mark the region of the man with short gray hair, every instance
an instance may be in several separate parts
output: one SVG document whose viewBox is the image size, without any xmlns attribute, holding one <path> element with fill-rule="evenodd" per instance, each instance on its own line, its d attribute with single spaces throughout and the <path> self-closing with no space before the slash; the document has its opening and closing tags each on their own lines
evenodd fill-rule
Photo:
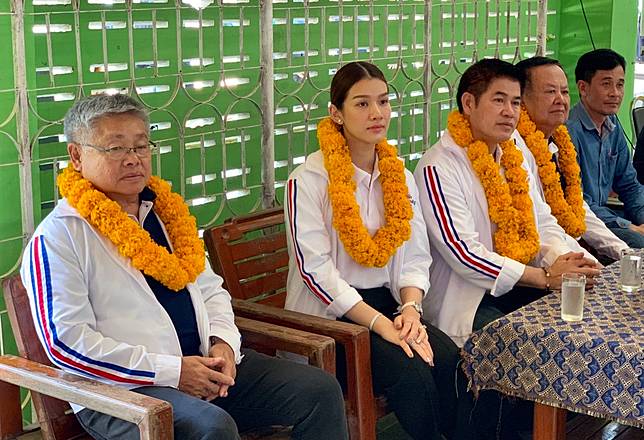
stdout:
<svg viewBox="0 0 644 440">
<path fill-rule="evenodd" d="M 321 370 L 241 349 L 241 336 L 235 324 L 229 294 L 206 262 L 204 248 L 197 232 L 196 221 L 179 195 L 171 192 L 170 184 L 151 174 L 151 157 L 154 145 L 149 138 L 149 121 L 143 105 L 126 95 L 98 95 L 81 99 L 69 110 L 64 122 L 71 164 L 57 177 L 60 194 L 64 197 L 38 227 L 25 252 L 21 270 L 38 336 L 52 362 L 63 370 L 119 386 L 172 403 L 175 439 L 239 439 L 239 431 L 270 425 L 293 426 L 293 439 L 348 439 L 341 388 L 334 378 Z M 72 404 L 80 423 L 93 437 L 103 439 L 138 439 L 136 425 Z"/>
<path fill-rule="evenodd" d="M 65 137 L 68 143 L 80 143 L 87 141 L 86 137 L 90 135 L 95 123 L 103 116 L 127 113 L 140 119 L 147 128 L 146 130 L 149 135 L 149 117 L 147 112 L 141 103 L 126 95 L 120 94 L 113 95 L 101 94 L 94 97 L 84 98 L 80 100 L 68 110 L 64 118 L 63 124 Z"/>
</svg>

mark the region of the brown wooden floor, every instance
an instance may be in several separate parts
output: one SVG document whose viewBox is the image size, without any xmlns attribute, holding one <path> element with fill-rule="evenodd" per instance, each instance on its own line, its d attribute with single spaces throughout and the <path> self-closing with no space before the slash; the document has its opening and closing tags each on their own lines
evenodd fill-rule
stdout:
<svg viewBox="0 0 644 440">
<path fill-rule="evenodd" d="M 566 440 L 644 440 L 644 430 L 621 425 L 617 423 L 584 415 L 577 415 L 567 422 L 567 433 Z M 380 420 L 378 424 L 378 440 L 410 440 L 410 437 L 404 433 L 394 416 L 392 414 Z"/>
</svg>

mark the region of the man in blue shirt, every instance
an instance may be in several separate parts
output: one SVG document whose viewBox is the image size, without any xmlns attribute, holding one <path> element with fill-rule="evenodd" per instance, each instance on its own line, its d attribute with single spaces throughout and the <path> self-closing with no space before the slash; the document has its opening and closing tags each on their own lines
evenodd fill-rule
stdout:
<svg viewBox="0 0 644 440">
<path fill-rule="evenodd" d="M 624 97 L 624 81 L 625 61 L 622 56 L 610 49 L 598 49 L 580 56 L 575 71 L 576 81 L 580 96 L 580 102 L 571 110 L 567 125 L 573 142 L 577 149 L 581 169 L 584 197 L 591 209 L 614 233 L 631 247 L 644 248 L 644 188 L 637 180 L 636 173 L 631 162 L 631 157 L 621 125 L 615 116 Z M 616 192 L 624 205 L 623 212 L 614 210 L 606 206 L 608 197 L 611 190 Z"/>
</svg>

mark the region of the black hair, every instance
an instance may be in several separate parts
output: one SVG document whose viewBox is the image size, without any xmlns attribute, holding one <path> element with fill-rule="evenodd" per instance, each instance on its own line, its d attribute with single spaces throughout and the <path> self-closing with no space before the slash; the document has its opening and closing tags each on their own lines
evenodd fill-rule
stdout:
<svg viewBox="0 0 644 440">
<path fill-rule="evenodd" d="M 348 63 L 339 69 L 335 74 L 332 80 L 330 88 L 330 98 L 331 102 L 336 108 L 341 109 L 349 91 L 353 85 L 363 79 L 380 79 L 387 85 L 387 81 L 383 73 L 376 65 L 363 61 L 357 61 Z"/>
<path fill-rule="evenodd" d="M 461 100 L 464 93 L 471 93 L 474 97 L 477 104 L 479 99 L 483 95 L 493 81 L 499 78 L 505 78 L 519 82 L 523 90 L 523 85 L 517 69 L 514 65 L 505 61 L 496 59 L 483 59 L 470 66 L 463 74 L 459 82 L 456 99 L 459 111 L 463 113 L 463 108 Z"/>
<path fill-rule="evenodd" d="M 624 57 L 611 49 L 603 49 L 597 49 L 586 53 L 581 56 L 578 61 L 575 70 L 575 78 L 576 82 L 583 81 L 590 83 L 593 77 L 598 70 L 612 70 L 619 66 L 621 66 L 625 71 L 626 65 Z"/>
<path fill-rule="evenodd" d="M 531 76 L 530 71 L 536 67 L 552 65 L 558 66 L 563 72 L 563 67 L 558 60 L 551 58 L 539 56 L 529 58 L 525 59 L 519 62 L 515 65 L 523 85 L 523 91 L 528 88 L 529 84 L 531 81 Z"/>
</svg>

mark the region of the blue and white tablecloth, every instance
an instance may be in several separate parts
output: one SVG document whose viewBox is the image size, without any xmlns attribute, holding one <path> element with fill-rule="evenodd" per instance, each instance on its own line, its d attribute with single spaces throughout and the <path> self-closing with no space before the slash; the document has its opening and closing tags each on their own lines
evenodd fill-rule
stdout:
<svg viewBox="0 0 644 440">
<path fill-rule="evenodd" d="M 598 417 L 609 418 L 628 425 L 644 428 L 644 289 L 629 294 L 618 290 L 619 263 L 603 268 L 601 279 L 592 291 L 586 291 L 583 322 L 571 323 L 563 321 L 560 316 L 560 292 L 555 292 L 492 323 L 472 335 L 463 348 L 464 368 L 474 393 L 484 389 L 495 389 L 505 394 Z"/>
</svg>

